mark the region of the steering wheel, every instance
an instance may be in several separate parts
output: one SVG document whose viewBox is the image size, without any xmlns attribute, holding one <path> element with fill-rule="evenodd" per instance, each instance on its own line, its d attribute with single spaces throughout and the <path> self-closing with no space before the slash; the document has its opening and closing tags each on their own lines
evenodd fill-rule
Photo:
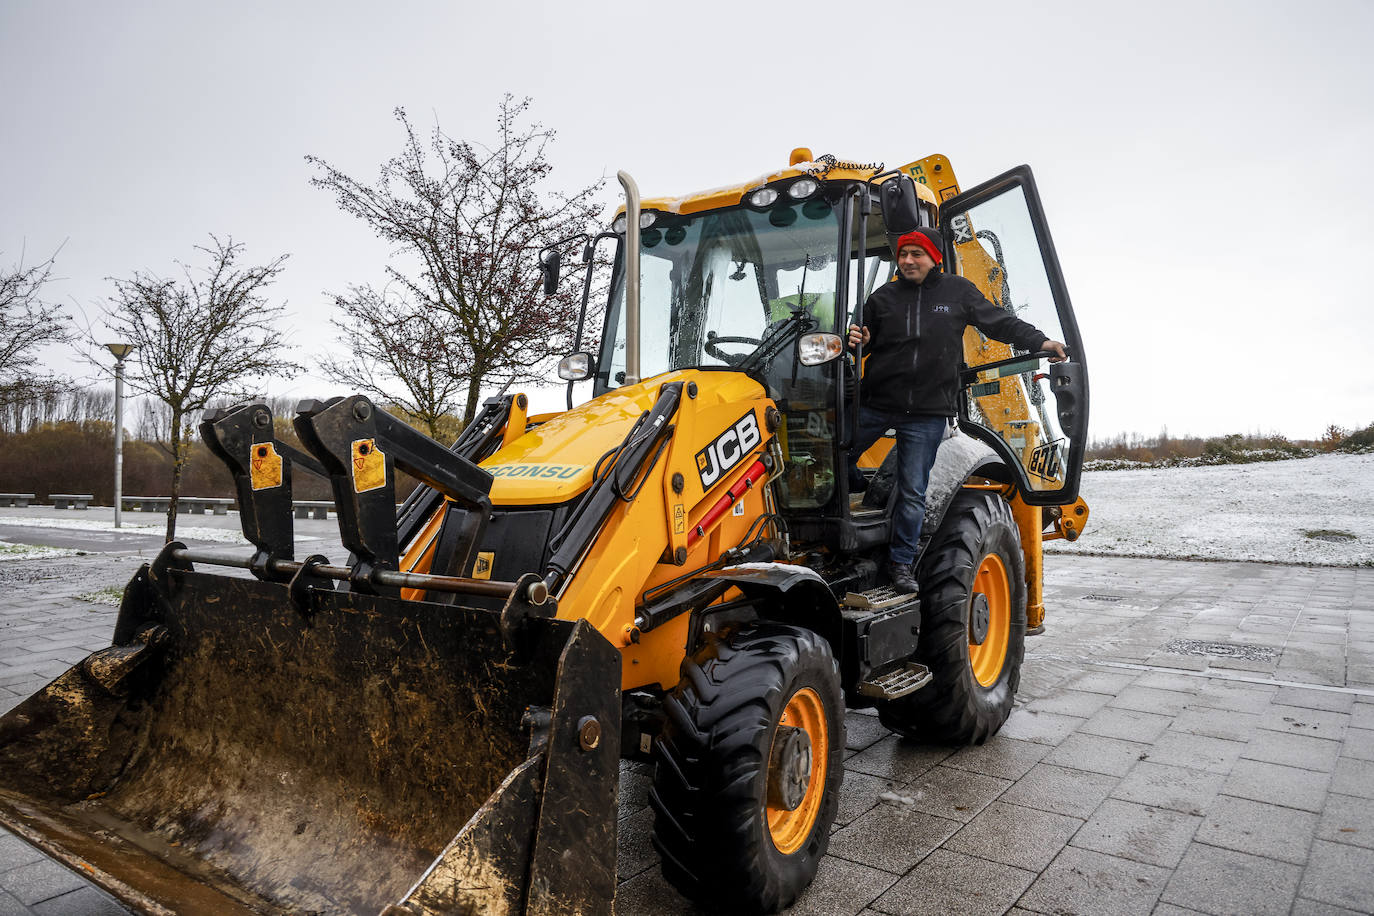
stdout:
<svg viewBox="0 0 1374 916">
<path fill-rule="evenodd" d="M 729 354 L 719 349 L 718 344 L 735 344 L 748 345 L 755 348 L 761 345 L 762 340 L 755 338 L 740 336 L 709 336 L 704 345 L 704 350 L 713 357 L 733 366 L 741 363 L 748 354 Z"/>
</svg>

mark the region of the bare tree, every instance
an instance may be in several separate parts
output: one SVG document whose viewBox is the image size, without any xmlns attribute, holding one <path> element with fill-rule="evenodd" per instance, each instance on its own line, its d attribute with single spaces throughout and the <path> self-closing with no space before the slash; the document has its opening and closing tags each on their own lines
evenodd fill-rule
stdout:
<svg viewBox="0 0 1374 916">
<path fill-rule="evenodd" d="M 64 342 L 72 338 L 67 322 L 57 305 L 41 301 L 40 294 L 42 287 L 51 278 L 55 255 L 40 263 L 25 267 L 22 260 L 11 268 L 0 268 L 0 406 L 41 396 L 44 392 L 57 390 L 56 380 L 36 371 L 39 349 L 45 345 Z"/>
<path fill-rule="evenodd" d="M 450 312 L 416 306 L 403 295 L 389 295 L 366 286 L 354 286 L 344 295 L 334 297 L 343 318 L 332 321 L 348 344 L 348 357 L 326 357 L 321 366 L 330 380 L 353 386 L 378 401 L 390 402 L 426 426 L 429 436 L 439 440 L 446 419 L 454 416 L 468 388 L 469 365 L 465 360 L 467 348 L 452 345 L 459 332 Z"/>
<path fill-rule="evenodd" d="M 447 400 L 453 382 L 462 382 L 464 423 L 473 418 L 481 389 L 490 380 L 541 381 L 551 356 L 571 350 L 580 300 L 574 283 L 565 283 L 555 297 L 542 296 L 536 253 L 541 246 L 589 230 L 602 208 L 597 196 L 602 180 L 570 193 L 542 189 L 553 169 L 546 156 L 554 132 L 525 119 L 531 102 L 506 95 L 499 106 L 496 142 L 491 146 L 451 138 L 436 126 L 427 140 L 420 140 L 403 109 L 395 109 L 407 139 L 402 153 L 384 164 L 374 185 L 355 180 L 314 156 L 306 160 L 320 171 L 311 184 L 334 194 L 341 209 L 367 223 L 378 236 L 415 259 L 415 273 L 388 265 L 389 284 L 402 291 L 408 317 L 424 316 L 446 335 L 437 348 L 429 346 L 428 332 L 375 327 L 368 313 L 385 295 L 365 286 L 334 297 L 344 310 L 345 343 L 354 351 L 351 366 L 372 365 L 373 377 L 344 372 L 339 378 L 363 387 L 384 381 L 393 399 L 416 398 L 419 390 L 436 403 Z M 378 360 L 378 353 L 406 353 L 403 359 Z"/>
<path fill-rule="evenodd" d="M 166 279 L 141 271 L 126 280 L 111 278 L 116 288 L 102 315 L 107 328 L 134 347 L 128 379 L 131 387 L 154 397 L 167 406 L 167 442 L 164 446 L 174 461 L 166 534 L 167 542 L 174 538 L 181 478 L 189 452 L 191 423 L 215 398 L 235 396 L 248 378 L 296 371 L 299 367 L 280 356 L 285 345 L 274 324 L 284 312 L 284 306 L 268 304 L 263 292 L 283 270 L 286 254 L 258 266 L 240 266 L 244 245 L 211 235 L 211 245 L 195 247 L 208 258 L 208 266 L 195 271 L 180 261 L 181 279 Z"/>
</svg>

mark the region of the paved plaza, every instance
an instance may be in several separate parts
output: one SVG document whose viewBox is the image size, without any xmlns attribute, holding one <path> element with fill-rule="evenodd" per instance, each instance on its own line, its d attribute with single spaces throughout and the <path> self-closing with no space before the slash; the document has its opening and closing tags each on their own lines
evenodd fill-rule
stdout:
<svg viewBox="0 0 1374 916">
<path fill-rule="evenodd" d="M 1047 632 L 1029 639 L 1017 707 L 1000 733 L 980 748 L 950 749 L 901 741 L 865 713 L 848 713 L 847 769 L 829 853 L 812 888 L 791 912 L 814 914 L 1374 914 L 1374 570 L 1053 555 L 1046 576 Z M 116 608 L 98 600 L 156 552 L 157 537 L 147 543 L 97 546 L 83 556 L 0 563 L 0 713 L 88 654 L 109 644 Z M 0 832 L 0 914 L 124 914 L 114 900 L 11 835 Z M 621 788 L 618 914 L 696 913 L 662 881 L 651 842 L 652 814 L 646 804 L 650 767 L 626 763 Z M 41 530 L 5 527 L 0 536 L 43 544 Z M 334 522 L 297 523 L 327 545 Z M 235 525 L 234 516 L 188 523 Z"/>
</svg>

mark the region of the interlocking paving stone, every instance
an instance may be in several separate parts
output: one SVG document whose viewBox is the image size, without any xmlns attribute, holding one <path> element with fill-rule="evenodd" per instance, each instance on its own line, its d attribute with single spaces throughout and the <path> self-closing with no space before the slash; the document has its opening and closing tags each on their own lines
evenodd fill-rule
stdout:
<svg viewBox="0 0 1374 916">
<path fill-rule="evenodd" d="M 4 873 L 4 889 L 25 905 L 32 905 L 41 901 L 60 896 L 86 885 L 84 880 L 55 861 L 44 858 L 9 870 Z"/>
<path fill-rule="evenodd" d="M 0 828 L 0 874 L 17 867 L 44 860 L 45 856 L 31 845 L 18 837 Z"/>
<path fill-rule="evenodd" d="M 973 745 L 961 749 L 944 761 L 943 765 L 1004 779 L 1015 780 L 1024 775 L 1051 750 L 1047 746 L 1028 741 L 1006 738 L 999 734 L 989 738 L 983 745 Z"/>
<path fill-rule="evenodd" d="M 1252 731 L 1259 725 L 1261 719 L 1260 715 L 1195 705 L 1186 709 L 1175 718 L 1169 727 L 1175 731 L 1237 741 L 1247 741 Z"/>
<path fill-rule="evenodd" d="M 1002 794 L 999 800 L 1023 806 L 1086 819 L 1111 792 L 1117 781 L 1112 777 L 1080 770 L 1039 763 Z"/>
<path fill-rule="evenodd" d="M 834 832 L 830 838 L 829 854 L 896 874 L 902 874 L 940 845 L 962 826 L 960 822 L 931 815 L 907 805 L 883 803 L 875 807 L 844 828 Z"/>
<path fill-rule="evenodd" d="M 910 742 L 895 735 L 890 734 L 865 750 L 848 759 L 845 764 L 847 769 L 866 773 L 904 783 L 911 781 L 935 766 L 954 752 L 952 748 L 924 746 Z"/>
<path fill-rule="evenodd" d="M 1100 806 L 1093 816 L 1070 840 L 1070 845 L 1149 864 L 1170 867 L 1177 865 L 1189 846 L 1202 820 L 1200 816 L 1185 814 L 1157 807 L 1110 799 Z"/>
<path fill-rule="evenodd" d="M 713 916 L 708 911 L 694 906 L 679 894 L 663 877 L 659 869 L 653 868 L 642 872 L 635 877 L 618 885 L 614 903 L 614 912 L 619 916 Z"/>
<path fill-rule="evenodd" d="M 1305 862 L 1318 822 L 1318 814 L 1266 803 L 1223 795 L 1218 797 L 1206 814 L 1195 836 L 1199 842 L 1301 865 Z"/>
<path fill-rule="evenodd" d="M 1208 808 L 1220 791 L 1226 779 L 1225 775 L 1160 764 L 1150 761 L 1142 761 L 1109 791 L 1113 798 L 1166 808 L 1186 814 L 1200 814 Z"/>
<path fill-rule="evenodd" d="M 888 737 L 892 733 L 880 722 L 877 717 L 850 712 L 845 716 L 846 732 L 846 747 L 853 750 L 862 751 L 883 738 Z"/>
<path fill-rule="evenodd" d="M 856 863 L 833 857 L 826 857 L 821 862 L 815 881 L 790 909 L 785 911 L 791 916 L 843 916 L 859 913 L 898 880 L 896 875 Z"/>
<path fill-rule="evenodd" d="M 1096 693 L 1113 697 L 1138 677 L 1137 673 L 1103 670 L 1090 670 L 1068 681 L 1065 685 L 1068 689 Z"/>
<path fill-rule="evenodd" d="M 1300 867 L 1245 853 L 1194 842 L 1171 877 L 1161 897 L 1163 901 L 1212 914 L 1245 914 L 1249 916 L 1280 916 L 1288 913 L 1295 898 L 1302 871 Z"/>
<path fill-rule="evenodd" d="M 1148 758 L 1151 762 L 1222 774 L 1228 773 L 1248 745 L 1243 742 L 1173 731 L 1172 727 L 1152 745 L 1148 752 Z"/>
<path fill-rule="evenodd" d="M 1000 802 L 994 802 L 944 844 L 945 848 L 1024 869 L 1039 870 L 1046 866 L 1082 825 L 1083 821 L 1077 818 Z"/>
<path fill-rule="evenodd" d="M 1000 916 L 1028 888 L 1037 875 L 1033 872 L 944 849 L 935 851 L 873 903 L 874 908 L 880 912 L 899 913 L 905 916 L 946 916 L 952 912 L 969 916 Z"/>
<path fill-rule="evenodd" d="M 1313 843 L 1308 866 L 1303 875 L 1300 893 L 1305 898 L 1367 912 L 1374 908 L 1374 897 L 1370 888 L 1370 876 L 1374 874 L 1374 850 L 1318 840 Z"/>
<path fill-rule="evenodd" d="M 1349 728 L 1346 733 L 1340 753 L 1342 757 L 1349 757 L 1364 760 L 1374 760 L 1374 729 L 1361 729 Z"/>
<path fill-rule="evenodd" d="M 1339 741 L 1343 739 L 1350 717 L 1345 713 L 1275 704 L 1270 707 L 1262 717 L 1259 724 L 1261 728 L 1287 733 L 1307 735 Z"/>
<path fill-rule="evenodd" d="M 1083 769 L 1111 776 L 1124 776 L 1150 749 L 1150 745 L 1094 735 L 1076 734 L 1070 736 L 1045 758 L 1045 762 L 1056 765 Z"/>
<path fill-rule="evenodd" d="M 13 896 L 3 890 L 0 890 L 0 916 L 31 916 L 31 911 Z"/>
<path fill-rule="evenodd" d="M 1085 718 L 1067 716 L 1054 713 L 1039 713 L 1022 707 L 1014 710 L 998 733 L 1006 737 L 1037 742 L 1049 745 L 1056 745 L 1061 742 L 1086 720 Z"/>
<path fill-rule="evenodd" d="M 1225 795 L 1272 803 L 1313 812 L 1320 812 L 1326 802 L 1331 776 L 1327 773 L 1253 760 L 1243 759 L 1236 763 L 1222 790 Z"/>
<path fill-rule="evenodd" d="M 909 784 L 908 788 L 914 791 L 914 808 L 930 814 L 959 821 L 968 822 L 1012 784 L 1010 780 L 1001 779 L 941 765 L 927 772 Z"/>
<path fill-rule="evenodd" d="M 1340 749 L 1340 742 L 1304 735 L 1258 729 L 1246 746 L 1241 756 L 1247 759 L 1253 759 L 1327 772 L 1334 768 Z"/>
<path fill-rule="evenodd" d="M 129 911 L 109 896 L 92 886 L 86 886 L 55 898 L 38 903 L 31 908 L 34 916 L 128 916 Z"/>
<path fill-rule="evenodd" d="M 1062 850 L 1020 899 L 1017 904 L 1034 911 L 1049 914 L 1072 913 L 1076 916 L 1127 916 L 1150 913 L 1170 877 L 1167 869 L 1069 846 Z"/>
<path fill-rule="evenodd" d="M 1170 690 L 1165 690 L 1144 686 L 1138 682 L 1126 688 L 1108 703 L 1109 707 L 1131 709 L 1146 712 L 1175 716 L 1194 700 L 1194 694 Z"/>
<path fill-rule="evenodd" d="M 1079 733 L 1139 742 L 1153 742 L 1168 727 L 1172 720 L 1169 716 L 1143 712 L 1135 710 L 1107 707 L 1100 710 L 1078 729 Z"/>
<path fill-rule="evenodd" d="M 1312 901 L 1299 897 L 1294 903 L 1290 916 L 1368 916 L 1368 909 L 1362 912 L 1315 901 Z"/>
<path fill-rule="evenodd" d="M 1135 682 L 1135 686 L 1152 690 L 1159 690 L 1186 695 L 1190 697 L 1196 694 L 1206 682 L 1202 679 L 1170 672 L 1156 671 L 1148 671 L 1139 676 Z"/>
<path fill-rule="evenodd" d="M 1054 713 L 1082 718 L 1091 717 L 1112 698 L 1108 695 L 1084 691 L 1064 689 L 1060 688 L 1027 704 L 1026 709 L 1038 713 Z"/>
<path fill-rule="evenodd" d="M 1317 837 L 1324 840 L 1349 844 L 1374 849 L 1374 799 L 1333 794 L 1329 796 L 1317 828 Z M 1369 891 L 1374 897 L 1374 886 Z"/>
<path fill-rule="evenodd" d="M 653 769 L 651 765 L 640 762 L 621 760 L 620 765 L 619 795 L 618 802 L 618 817 L 625 817 L 635 812 L 647 804 L 648 792 L 652 782 Z"/>
<path fill-rule="evenodd" d="M 1374 798 L 1374 761 L 1343 757 L 1338 760 L 1332 776 L 1331 791 L 1338 794 L 1358 796 L 1366 799 Z"/>
<path fill-rule="evenodd" d="M 652 844 L 653 810 L 647 807 L 628 816 L 619 819 L 618 824 L 616 867 L 618 878 L 623 881 L 658 864 L 659 857 Z"/>
<path fill-rule="evenodd" d="M 891 780 L 851 771 L 845 773 L 838 801 L 836 823 L 843 827 L 881 802 L 880 796 L 884 794 L 901 794 L 905 791 L 902 785 Z"/>
</svg>

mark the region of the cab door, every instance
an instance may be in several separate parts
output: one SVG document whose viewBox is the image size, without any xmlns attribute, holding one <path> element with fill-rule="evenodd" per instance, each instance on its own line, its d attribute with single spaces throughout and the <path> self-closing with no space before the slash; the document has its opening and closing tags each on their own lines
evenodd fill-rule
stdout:
<svg viewBox="0 0 1374 916">
<path fill-rule="evenodd" d="M 971 326 L 965 331 L 960 426 L 963 431 L 982 440 L 1002 456 L 1016 474 L 1025 502 L 1032 505 L 1065 505 L 1077 499 L 1088 424 L 1088 382 L 1084 348 L 1030 168 L 1024 164 L 943 202 L 939 218 L 958 273 L 973 282 L 990 301 L 1068 345 L 1069 361 L 1052 365 L 1047 359 L 988 338 Z"/>
</svg>

